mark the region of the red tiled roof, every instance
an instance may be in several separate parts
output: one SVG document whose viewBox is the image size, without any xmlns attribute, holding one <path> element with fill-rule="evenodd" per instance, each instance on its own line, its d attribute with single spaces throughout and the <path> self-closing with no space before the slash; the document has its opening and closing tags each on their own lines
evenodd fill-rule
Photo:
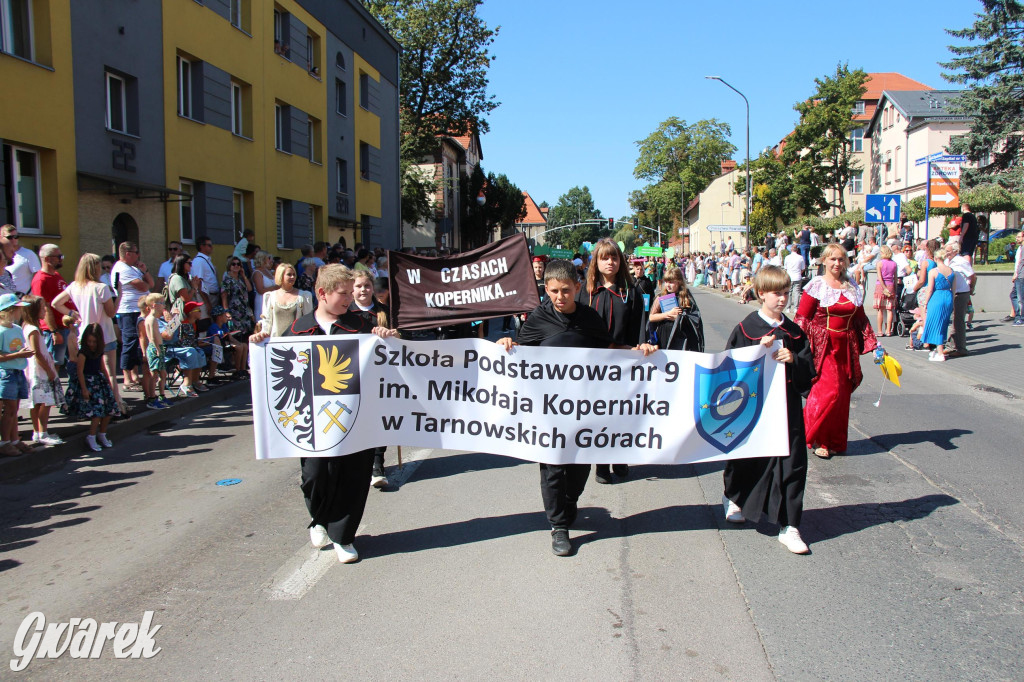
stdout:
<svg viewBox="0 0 1024 682">
<path fill-rule="evenodd" d="M 880 73 L 870 73 L 864 83 L 866 90 L 862 97 L 865 102 L 865 112 L 861 114 L 854 114 L 853 119 L 859 121 L 870 121 L 874 114 L 877 103 L 883 91 L 888 90 L 931 90 L 931 87 L 894 72 L 882 72 Z"/>
<path fill-rule="evenodd" d="M 526 213 L 525 217 L 519 222 L 523 223 L 546 223 L 546 218 L 544 210 L 539 208 L 528 192 L 524 191 L 522 193 L 525 201 Z"/>
</svg>

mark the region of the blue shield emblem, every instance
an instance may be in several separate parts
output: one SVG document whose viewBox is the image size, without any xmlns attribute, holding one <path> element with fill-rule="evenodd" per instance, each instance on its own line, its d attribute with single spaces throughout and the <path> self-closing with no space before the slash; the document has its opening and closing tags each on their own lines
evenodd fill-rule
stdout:
<svg viewBox="0 0 1024 682">
<path fill-rule="evenodd" d="M 728 356 L 715 368 L 696 367 L 694 387 L 694 414 L 697 431 L 701 437 L 724 453 L 729 453 L 746 439 L 756 425 L 762 411 L 765 355 L 751 362 L 738 362 Z"/>
</svg>

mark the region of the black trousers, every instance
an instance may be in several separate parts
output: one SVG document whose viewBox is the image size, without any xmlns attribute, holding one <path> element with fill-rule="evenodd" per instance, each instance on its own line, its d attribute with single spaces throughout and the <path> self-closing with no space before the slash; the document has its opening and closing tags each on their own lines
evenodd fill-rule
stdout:
<svg viewBox="0 0 1024 682">
<path fill-rule="evenodd" d="M 953 338 L 955 350 L 961 352 L 967 352 L 966 319 L 968 306 L 970 305 L 970 293 L 968 292 L 954 294 L 953 325 L 954 329 Z"/>
<path fill-rule="evenodd" d="M 588 464 L 552 465 L 540 464 L 540 478 L 542 498 L 549 523 L 556 529 L 567 529 L 572 516 L 571 508 L 575 506 L 584 489 L 592 467 Z"/>
<path fill-rule="evenodd" d="M 309 526 L 320 525 L 324 526 L 330 539 L 334 542 L 346 545 L 353 542 L 363 514 L 369 491 L 374 451 L 370 449 L 349 455 L 336 457 L 301 458 L 301 486 L 307 509 L 312 519 Z"/>
</svg>

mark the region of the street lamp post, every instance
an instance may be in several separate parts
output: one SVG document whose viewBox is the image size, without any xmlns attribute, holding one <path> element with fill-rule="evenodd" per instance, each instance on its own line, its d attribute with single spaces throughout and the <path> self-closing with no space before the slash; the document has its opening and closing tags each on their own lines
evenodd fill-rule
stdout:
<svg viewBox="0 0 1024 682">
<path fill-rule="evenodd" d="M 749 102 L 745 95 L 720 77 L 716 76 L 706 76 L 706 79 L 717 80 L 741 96 L 744 100 L 746 107 L 746 208 L 745 221 L 746 233 L 745 240 L 747 248 L 749 248 L 750 220 L 751 204 L 752 200 L 751 185 L 750 148 L 749 144 L 750 140 L 749 127 L 750 113 Z"/>
</svg>

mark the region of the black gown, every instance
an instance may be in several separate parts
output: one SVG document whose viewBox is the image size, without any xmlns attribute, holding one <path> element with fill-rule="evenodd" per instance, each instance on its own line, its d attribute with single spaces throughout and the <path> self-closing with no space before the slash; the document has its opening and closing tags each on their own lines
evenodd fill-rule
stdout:
<svg viewBox="0 0 1024 682">
<path fill-rule="evenodd" d="M 343 456 L 300 458 L 301 477 L 300 485 L 311 520 L 308 526 L 323 525 L 332 542 L 344 545 L 352 544 L 361 521 L 369 492 L 374 452 L 373 448 Z M 331 334 L 369 334 L 376 325 L 376 316 L 366 312 L 350 310 L 338 317 L 331 327 Z M 325 335 L 312 312 L 295 321 L 283 336 Z"/>
<path fill-rule="evenodd" d="M 601 316 L 591 308 L 578 302 L 575 312 L 568 316 L 555 310 L 549 298 L 530 313 L 517 338 L 519 344 L 529 346 L 542 346 L 588 348 L 608 348 L 612 343 L 612 339 Z M 578 500 L 584 490 L 591 468 L 589 464 L 547 465 L 539 464 L 542 498 L 548 520 L 553 529 L 568 529 L 576 519 Z"/>
<path fill-rule="evenodd" d="M 656 330 L 657 344 L 661 349 L 704 352 L 704 332 L 701 314 L 695 300 L 691 298 L 691 305 L 682 312 L 675 320 L 667 319 L 657 323 L 652 323 Z"/>
<path fill-rule="evenodd" d="M 576 296 L 577 301 L 595 310 L 605 321 L 607 329 L 615 344 L 633 347 L 646 341 L 642 328 L 644 312 L 644 301 L 640 290 L 634 285 L 622 292 L 602 286 L 596 289 L 592 294 L 587 292 L 585 285 Z"/>
<path fill-rule="evenodd" d="M 724 474 L 725 495 L 741 507 L 745 518 L 756 523 L 764 513 L 771 522 L 784 526 L 800 526 L 807 469 L 807 449 L 805 440 L 802 398 L 809 392 L 814 374 L 814 362 L 808 338 L 792 320 L 784 317 L 781 327 L 773 327 L 754 311 L 738 324 L 727 341 L 726 349 L 758 345 L 763 337 L 773 334 L 794 354 L 794 362 L 785 364 L 786 378 L 786 395 L 790 456 L 728 460 Z"/>
</svg>

